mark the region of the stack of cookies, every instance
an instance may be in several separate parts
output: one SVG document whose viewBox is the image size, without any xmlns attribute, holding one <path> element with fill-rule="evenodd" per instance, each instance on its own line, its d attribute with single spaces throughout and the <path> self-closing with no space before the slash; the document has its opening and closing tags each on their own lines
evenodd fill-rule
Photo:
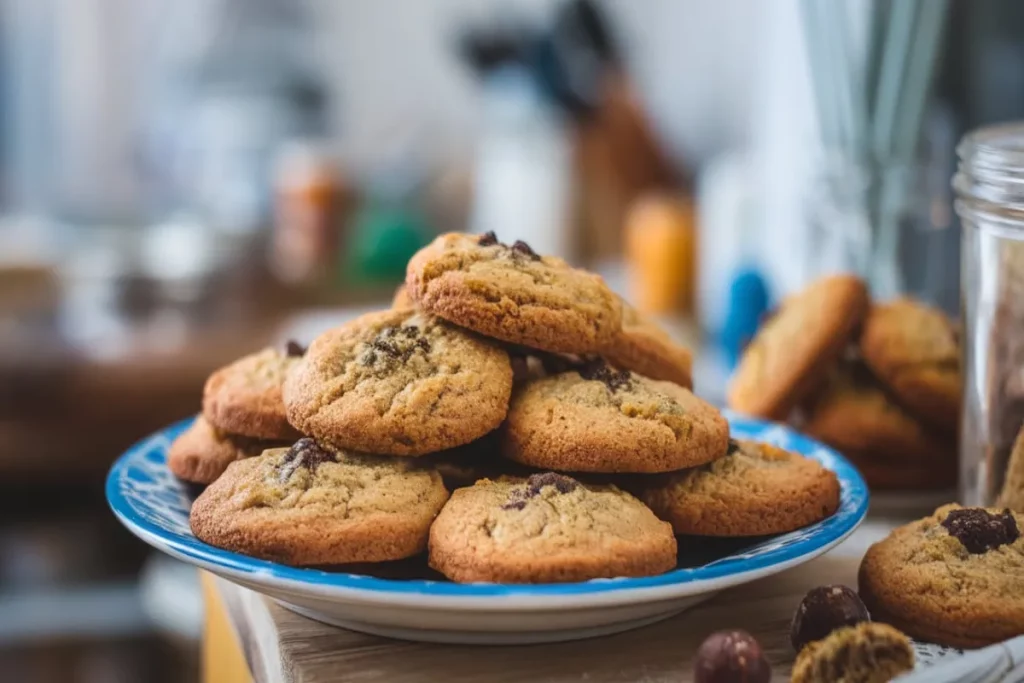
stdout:
<svg viewBox="0 0 1024 683">
<path fill-rule="evenodd" d="M 493 234 L 439 236 L 410 260 L 406 282 L 389 310 L 368 314 L 321 335 L 306 350 L 292 343 L 283 353 L 268 349 L 216 372 L 206 385 L 202 416 L 171 448 L 168 465 L 180 478 L 209 485 L 194 503 L 190 522 L 197 537 L 218 547 L 294 565 L 370 565 L 426 554 L 431 567 L 453 581 L 554 582 L 658 574 L 676 567 L 678 543 L 695 544 L 704 536 L 752 536 L 786 532 L 822 520 L 839 507 L 837 478 L 814 461 L 762 443 L 730 440 L 729 425 L 719 411 L 690 392 L 690 353 L 612 293 L 600 277 L 536 253 L 523 241 L 505 245 Z"/>
<path fill-rule="evenodd" d="M 960 348 L 955 328 L 943 313 L 909 298 L 872 304 L 862 281 L 852 276 L 840 275 L 821 279 L 785 301 L 748 347 L 730 384 L 729 405 L 739 411 L 776 420 L 788 420 L 807 433 L 835 447 L 853 460 L 874 490 L 945 489 L 955 486 L 957 473 L 957 437 L 961 397 Z"/>
</svg>

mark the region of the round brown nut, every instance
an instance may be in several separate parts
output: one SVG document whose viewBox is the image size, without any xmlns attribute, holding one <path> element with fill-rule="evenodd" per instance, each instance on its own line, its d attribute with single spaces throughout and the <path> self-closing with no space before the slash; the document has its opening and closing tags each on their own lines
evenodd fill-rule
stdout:
<svg viewBox="0 0 1024 683">
<path fill-rule="evenodd" d="M 799 605 L 794 615 L 791 626 L 791 641 L 795 651 L 799 653 L 808 643 L 823 639 L 836 629 L 870 620 L 870 616 L 863 602 L 854 590 L 844 585 L 827 585 L 811 589 L 805 596 Z"/>
<path fill-rule="evenodd" d="M 771 668 L 758 641 L 751 635 L 743 630 L 714 632 L 705 640 L 698 650 L 694 665 L 694 683 L 768 683 L 771 678 Z"/>
</svg>

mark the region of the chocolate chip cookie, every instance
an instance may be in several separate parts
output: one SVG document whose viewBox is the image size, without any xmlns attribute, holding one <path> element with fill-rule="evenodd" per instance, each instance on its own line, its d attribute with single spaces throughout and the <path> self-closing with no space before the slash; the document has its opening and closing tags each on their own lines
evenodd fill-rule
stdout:
<svg viewBox="0 0 1024 683">
<path fill-rule="evenodd" d="M 529 466 L 563 471 L 652 473 L 670 471 L 702 464 L 725 455 L 728 445 L 729 424 L 717 409 L 693 395 L 689 390 L 672 383 L 655 381 L 628 371 L 615 369 L 600 359 L 584 362 L 576 369 L 524 383 L 514 393 L 504 431 L 503 453 L 506 457 Z"/>
<path fill-rule="evenodd" d="M 490 337 L 547 351 L 573 353 L 597 352 L 608 344 L 621 327 L 621 313 L 619 301 L 599 276 L 571 267 L 561 259 L 537 254 L 523 241 L 503 245 L 492 232 L 481 236 L 452 233 L 441 236 L 412 257 L 408 266 L 406 283 L 410 297 L 423 310 Z"/>
<path fill-rule="evenodd" d="M 272 449 L 257 457 L 236 461 L 196 499 L 189 518 L 195 537 L 217 547 L 291 565 L 323 565 L 389 561 L 412 556 L 425 550 L 429 527 L 449 496 L 437 472 L 412 459 L 362 455 L 325 448 L 310 438 L 302 438 L 290 448 Z"/>
<path fill-rule="evenodd" d="M 639 500 L 613 486 L 587 485 L 563 475 L 547 472 L 524 479 L 481 480 L 466 488 L 456 490 L 430 530 L 429 561 L 432 567 L 456 582 L 548 583 L 584 581 L 597 578 L 656 575 L 674 568 L 676 561 L 676 542 L 669 525 L 658 520 Z"/>
<path fill-rule="evenodd" d="M 203 395 L 203 414 L 209 423 L 220 431 L 255 438 L 275 440 L 290 440 L 298 437 L 299 433 L 288 423 L 282 398 L 282 386 L 287 375 L 298 362 L 304 350 L 300 345 L 290 343 L 285 349 L 268 348 L 243 358 L 213 373 L 206 382 Z"/>
<path fill-rule="evenodd" d="M 761 442 L 745 440 L 731 442 L 728 454 L 706 465 L 657 477 L 642 491 L 640 497 L 659 517 L 671 523 L 676 533 L 709 536 L 749 536 L 774 534 L 792 531 L 822 520 L 834 514 L 839 505 L 840 489 L 837 477 L 814 460 Z"/>
<path fill-rule="evenodd" d="M 406 286 L 403 284 L 396 288 L 393 297 L 391 307 L 395 309 L 409 308 L 414 307 L 414 303 L 410 297 Z"/>
<path fill-rule="evenodd" d="M 876 378 L 860 362 L 845 360 L 831 373 L 825 388 L 806 407 L 806 420 L 802 428 L 804 432 L 837 449 L 853 460 L 874 489 L 934 489 L 955 485 L 957 464 L 955 439 L 947 435 L 939 434 L 923 424 L 892 399 Z"/>
<path fill-rule="evenodd" d="M 230 463 L 240 459 L 257 455 L 269 448 L 279 447 L 282 443 L 220 433 L 201 414 L 171 445 L 168 451 L 167 462 L 168 467 L 175 476 L 186 481 L 201 484 L 209 484 L 218 478 L 226 469 Z"/>
<path fill-rule="evenodd" d="M 283 392 L 289 421 L 304 433 L 342 448 L 372 453 L 415 456 L 451 448 L 470 442 L 496 428 L 506 416 L 512 384 L 512 371 L 508 354 L 495 343 L 432 316 L 407 309 L 366 314 L 315 339 L 302 360 L 289 375 Z"/>
<path fill-rule="evenodd" d="M 961 393 L 960 347 L 954 326 L 943 312 L 913 300 L 904 298 L 872 306 L 865 322 L 860 341 L 861 352 L 866 363 L 877 377 L 888 386 L 897 399 L 913 413 L 936 428 L 952 433 L 956 431 L 959 420 Z"/>
<path fill-rule="evenodd" d="M 792 683 L 887 683 L 902 674 L 913 670 L 915 659 L 911 642 L 903 633 L 889 625 L 869 622 L 864 622 L 858 625 L 838 629 L 823 640 L 812 642 L 800 652 L 794 665 L 791 679 Z"/>
<path fill-rule="evenodd" d="M 784 420 L 792 409 L 816 389 L 835 360 L 839 358 L 865 316 L 868 306 L 868 292 L 862 280 L 850 275 L 835 275 L 816 281 L 799 293 L 785 300 L 779 310 L 766 322 L 745 351 L 731 381 L 728 394 L 729 406 L 738 411 L 770 419 Z"/>
<path fill-rule="evenodd" d="M 622 301 L 622 329 L 613 337 L 611 343 L 600 353 L 608 362 L 617 367 L 627 369 L 652 379 L 673 382 L 687 388 L 692 388 L 692 356 L 689 350 L 673 341 L 669 334 L 655 323 L 626 303 Z"/>
<path fill-rule="evenodd" d="M 890 623 L 915 638 L 955 647 L 980 647 L 1024 634 L 1024 593 L 1019 589 L 1024 583 L 1024 541 L 1020 537 L 1020 526 L 1024 518 L 1009 510 L 994 508 L 965 508 L 947 504 L 932 515 L 898 528 L 883 540 L 870 547 L 861 564 L 859 575 L 859 591 L 874 620 Z"/>
</svg>

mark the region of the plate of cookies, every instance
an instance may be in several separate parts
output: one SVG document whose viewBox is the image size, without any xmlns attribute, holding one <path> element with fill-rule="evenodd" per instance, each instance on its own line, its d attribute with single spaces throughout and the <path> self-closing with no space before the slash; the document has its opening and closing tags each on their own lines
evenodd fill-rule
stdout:
<svg viewBox="0 0 1024 683">
<path fill-rule="evenodd" d="M 311 340 L 255 353 L 214 372 L 204 387 L 201 413 L 141 440 L 118 459 L 107 478 L 107 496 L 113 512 L 128 529 L 157 549 L 273 598 L 292 611 L 341 627 L 403 639 L 460 643 L 529 643 L 575 639 L 622 631 L 669 617 L 726 588 L 777 573 L 821 555 L 851 534 L 867 514 L 868 492 L 861 475 L 842 456 L 789 427 L 719 410 L 690 391 L 690 352 L 611 292 L 600 277 L 535 252 L 522 241 L 504 245 L 494 234 L 440 236 L 410 260 L 406 282 L 390 309 L 362 315 Z"/>
</svg>

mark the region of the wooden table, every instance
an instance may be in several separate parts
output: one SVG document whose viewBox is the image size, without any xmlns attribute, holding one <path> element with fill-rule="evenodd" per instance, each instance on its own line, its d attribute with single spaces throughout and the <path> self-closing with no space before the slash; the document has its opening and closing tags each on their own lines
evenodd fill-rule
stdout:
<svg viewBox="0 0 1024 683">
<path fill-rule="evenodd" d="M 740 627 L 756 635 L 773 666 L 773 681 L 788 681 L 794 655 L 789 644 L 789 624 L 794 609 L 808 589 L 818 585 L 836 583 L 856 586 L 857 566 L 868 545 L 883 536 L 899 520 L 868 521 L 852 537 L 825 556 L 781 574 L 723 592 L 716 597 L 666 621 L 629 632 L 606 637 L 559 644 L 524 646 L 453 646 L 396 641 L 330 627 L 292 613 L 256 593 L 208 575 L 203 577 L 208 609 L 203 678 L 208 683 L 320 683 L 344 681 L 404 683 L 414 681 L 528 681 L 618 683 L 641 681 L 651 683 L 692 681 L 692 658 L 698 646 L 711 631 Z"/>
</svg>

